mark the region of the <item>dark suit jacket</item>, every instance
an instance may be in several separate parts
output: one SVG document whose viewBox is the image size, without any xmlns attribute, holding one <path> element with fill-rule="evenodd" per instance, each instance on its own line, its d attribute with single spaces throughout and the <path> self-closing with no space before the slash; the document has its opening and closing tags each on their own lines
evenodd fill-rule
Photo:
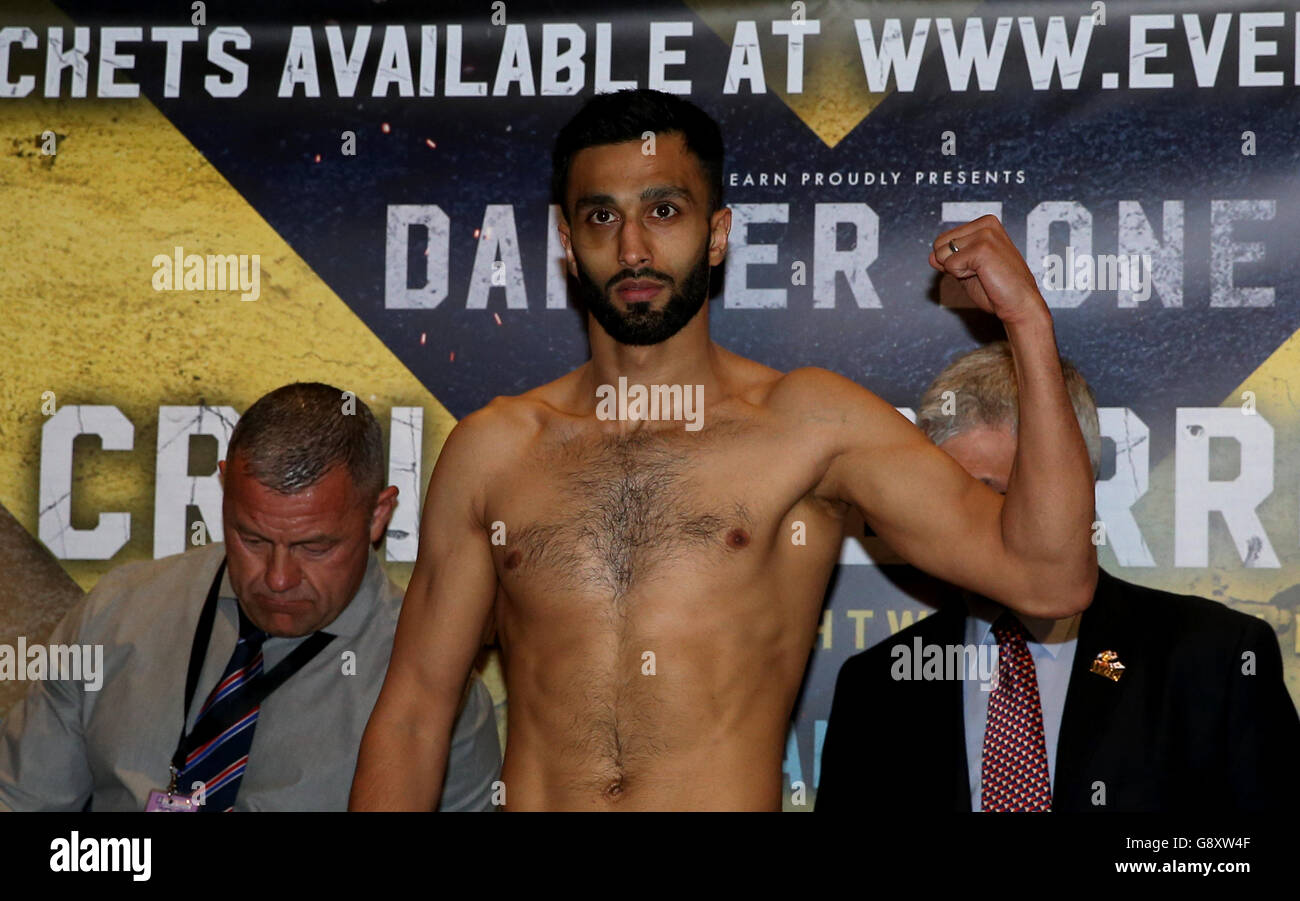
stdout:
<svg viewBox="0 0 1300 901">
<path fill-rule="evenodd" d="M 1285 687 L 1277 637 L 1266 623 L 1204 598 L 1177 595 L 1124 582 L 1102 571 L 1092 604 L 1083 614 L 1059 732 L 1052 806 L 1057 811 L 1165 811 L 1294 810 L 1300 807 L 1300 719 Z M 910 627 L 846 661 L 839 674 L 823 748 L 816 811 L 971 811 L 961 681 L 894 681 L 890 648 L 899 643 L 964 644 L 966 605 L 960 598 Z M 1117 683 L 1089 671 L 1094 658 L 1104 650 L 1114 650 L 1127 669 Z M 1243 675 L 1243 653 L 1254 652 L 1255 675 Z M 1097 782 L 1104 783 L 1105 806 L 1093 805 Z"/>
</svg>

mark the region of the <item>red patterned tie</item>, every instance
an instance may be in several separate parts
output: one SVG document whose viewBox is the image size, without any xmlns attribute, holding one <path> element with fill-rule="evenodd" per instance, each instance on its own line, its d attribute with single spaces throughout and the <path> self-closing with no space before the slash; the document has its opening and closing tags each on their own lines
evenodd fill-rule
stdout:
<svg viewBox="0 0 1300 901">
<path fill-rule="evenodd" d="M 1051 786 L 1042 715 L 1034 662 L 1026 643 L 1026 631 L 1017 618 L 1005 612 L 994 625 L 994 633 L 1000 647 L 997 686 L 990 694 L 982 754 L 981 807 L 986 812 L 1025 812 L 1048 811 L 1051 807 Z"/>
</svg>

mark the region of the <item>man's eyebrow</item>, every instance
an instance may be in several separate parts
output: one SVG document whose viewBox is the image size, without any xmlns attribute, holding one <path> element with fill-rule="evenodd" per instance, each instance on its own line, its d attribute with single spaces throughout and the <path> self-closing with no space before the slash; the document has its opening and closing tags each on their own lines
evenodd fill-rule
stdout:
<svg viewBox="0 0 1300 901">
<path fill-rule="evenodd" d="M 291 546 L 296 546 L 308 544 L 331 543 L 337 543 L 338 539 L 336 536 L 325 533 L 320 533 L 315 535 L 295 541 L 290 543 Z M 236 524 L 236 528 L 241 534 L 265 541 L 270 541 L 270 539 L 247 526 L 240 524 Z"/>
<path fill-rule="evenodd" d="M 667 184 L 648 186 L 641 193 L 640 198 L 641 202 L 657 201 L 672 198 L 683 198 L 692 202 L 694 198 L 689 189 L 680 185 Z M 593 206 L 617 206 L 617 201 L 611 194 L 585 194 L 575 201 L 575 209 Z"/>
<path fill-rule="evenodd" d="M 645 188 L 640 196 L 642 201 L 660 200 L 677 197 L 694 200 L 688 188 L 678 185 L 658 185 Z"/>
<path fill-rule="evenodd" d="M 613 196 L 608 194 L 589 194 L 578 197 L 575 203 L 575 209 L 590 206 L 596 206 L 615 205 L 616 202 Z"/>
<path fill-rule="evenodd" d="M 332 535 L 324 534 L 319 534 L 314 536 L 296 541 L 290 544 L 294 546 L 309 544 L 336 543 L 338 539 Z"/>
</svg>

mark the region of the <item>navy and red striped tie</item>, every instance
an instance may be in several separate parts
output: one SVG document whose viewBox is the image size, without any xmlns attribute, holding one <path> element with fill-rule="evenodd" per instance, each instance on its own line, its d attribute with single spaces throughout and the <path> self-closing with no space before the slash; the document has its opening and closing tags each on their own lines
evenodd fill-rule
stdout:
<svg viewBox="0 0 1300 901">
<path fill-rule="evenodd" d="M 201 782 L 204 788 L 204 803 L 199 809 L 203 812 L 226 812 L 232 810 L 247 764 L 260 705 L 254 707 L 214 738 L 190 752 L 177 779 L 181 791 L 193 794 L 192 783 Z M 240 637 L 225 671 L 203 705 L 195 722 L 195 728 L 206 718 L 239 707 L 245 691 L 261 675 L 263 668 L 262 645 L 268 635 L 256 628 L 240 608 Z"/>
<path fill-rule="evenodd" d="M 1005 613 L 995 622 L 993 630 L 999 645 L 998 682 L 990 697 L 982 754 L 981 808 L 984 812 L 1035 812 L 1051 810 L 1051 786 L 1041 706 L 1034 661 L 1027 646 L 1025 628 L 1013 614 Z"/>
</svg>

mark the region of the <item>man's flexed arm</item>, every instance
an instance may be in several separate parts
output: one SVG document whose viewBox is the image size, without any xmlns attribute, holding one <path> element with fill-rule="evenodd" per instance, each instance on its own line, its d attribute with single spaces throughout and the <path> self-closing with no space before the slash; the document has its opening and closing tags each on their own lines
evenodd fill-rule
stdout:
<svg viewBox="0 0 1300 901">
<path fill-rule="evenodd" d="M 1016 366 L 1019 394 L 1018 446 L 1005 498 L 970 476 L 882 400 L 845 382 L 823 395 L 844 423 L 822 491 L 858 505 L 869 525 L 902 556 L 929 572 L 1034 616 L 1065 617 L 1089 604 L 1097 579 L 1096 553 L 1091 539 L 1094 516 L 1094 485 L 1091 466 L 1063 378 L 1050 313 L 1025 262 L 995 217 L 987 216 L 943 234 L 935 241 L 930 265 L 957 278 L 978 306 L 999 316 L 1005 326 Z"/>
<path fill-rule="evenodd" d="M 363 736 L 349 804 L 351 810 L 434 810 L 439 803 L 454 722 L 469 673 L 480 647 L 497 588 L 489 538 L 482 521 L 483 462 L 486 439 L 490 437 L 492 412 L 486 409 L 466 418 L 449 434 L 431 477 L 422 519 L 418 557 L 406 592 L 386 679 Z"/>
</svg>

